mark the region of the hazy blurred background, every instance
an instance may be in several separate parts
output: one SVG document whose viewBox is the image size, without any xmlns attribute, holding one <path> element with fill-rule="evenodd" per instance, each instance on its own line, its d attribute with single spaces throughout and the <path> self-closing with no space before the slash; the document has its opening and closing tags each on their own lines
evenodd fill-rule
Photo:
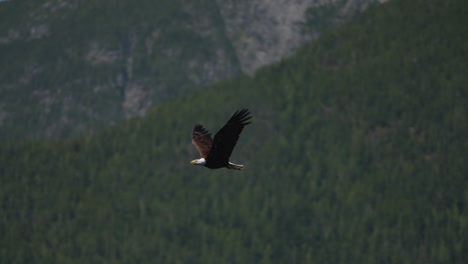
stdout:
<svg viewBox="0 0 468 264">
<path fill-rule="evenodd" d="M 468 17 L 468 4 L 464 0 L 366 1 L 362 0 L 196 1 L 9 0 L 0 4 L 0 263 L 465 263 L 467 258 L 467 157 Z M 201 123 L 214 134 L 236 109 L 248 107 L 254 116 L 253 123 L 244 129 L 231 160 L 247 166 L 243 171 L 211 170 L 188 163 L 199 156 L 190 139 L 194 123 Z"/>
</svg>

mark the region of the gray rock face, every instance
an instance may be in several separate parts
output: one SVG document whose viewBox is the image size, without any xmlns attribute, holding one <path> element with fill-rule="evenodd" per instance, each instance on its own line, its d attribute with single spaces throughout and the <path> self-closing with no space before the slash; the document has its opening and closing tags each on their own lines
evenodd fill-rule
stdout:
<svg viewBox="0 0 468 264">
<path fill-rule="evenodd" d="M 335 24 L 341 23 L 355 14 L 363 10 L 370 4 L 387 1 L 385 0 L 251 0 L 247 1 L 225 0 L 216 0 L 225 22 L 226 31 L 237 53 L 241 68 L 244 73 L 252 74 L 257 69 L 262 66 L 276 62 L 290 55 L 299 47 L 306 42 L 315 38 L 319 35 L 321 28 L 310 29 L 306 32 L 303 25 L 307 23 L 307 11 L 314 9 L 322 16 L 334 16 L 328 18 Z M 325 11 L 319 9 L 326 6 Z M 326 11 L 334 11 L 322 14 Z"/>
<path fill-rule="evenodd" d="M 149 108 L 205 85 L 244 73 L 251 75 L 261 67 L 278 61 L 293 54 L 303 44 L 318 37 L 323 30 L 343 23 L 372 4 L 382 2 L 386 0 L 260 0 L 140 1 L 136 3 L 125 1 L 117 1 L 111 6 L 104 0 L 39 0 L 28 3 L 18 0 L 0 3 L 0 8 L 16 7 L 10 10 L 17 12 L 0 21 L 0 99 L 0 138 L 66 138 L 115 125 L 120 120 L 144 115 Z"/>
</svg>

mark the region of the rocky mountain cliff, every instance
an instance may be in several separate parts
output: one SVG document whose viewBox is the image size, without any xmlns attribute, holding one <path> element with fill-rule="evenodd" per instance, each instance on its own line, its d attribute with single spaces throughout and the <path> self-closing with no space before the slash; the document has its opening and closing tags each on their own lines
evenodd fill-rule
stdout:
<svg viewBox="0 0 468 264">
<path fill-rule="evenodd" d="M 296 49 L 306 42 L 315 39 L 325 28 L 340 25 L 362 11 L 370 5 L 383 2 L 386 0 L 294 0 L 266 1 L 262 0 L 242 1 L 228 0 L 230 1 L 216 0 L 225 23 L 226 32 L 236 51 L 242 71 L 248 74 L 254 73 L 259 67 L 276 62 L 287 56 L 292 55 Z"/>
<path fill-rule="evenodd" d="M 325 0 L 233 1 L 205 0 L 194 2 L 185 0 L 171 1 L 167 0 L 130 2 L 115 1 L 111 4 L 107 1 L 100 0 L 88 1 L 50 0 L 28 1 L 11 0 L 0 4 L 0 98 L 0 137 L 5 140 L 32 138 L 65 138 L 112 126 L 121 119 L 144 115 L 149 108 L 173 97 L 211 83 L 244 73 L 252 74 L 261 66 L 275 62 L 291 54 L 304 43 L 315 38 L 325 29 L 341 24 L 378 0 Z"/>
</svg>

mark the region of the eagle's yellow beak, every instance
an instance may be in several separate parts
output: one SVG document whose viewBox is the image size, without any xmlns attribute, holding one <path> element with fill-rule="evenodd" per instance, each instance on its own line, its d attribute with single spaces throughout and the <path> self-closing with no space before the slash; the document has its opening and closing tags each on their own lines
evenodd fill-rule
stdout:
<svg viewBox="0 0 468 264">
<path fill-rule="evenodd" d="M 192 159 L 191 164 L 196 164 L 196 162 L 197 161 L 193 160 Z"/>
</svg>

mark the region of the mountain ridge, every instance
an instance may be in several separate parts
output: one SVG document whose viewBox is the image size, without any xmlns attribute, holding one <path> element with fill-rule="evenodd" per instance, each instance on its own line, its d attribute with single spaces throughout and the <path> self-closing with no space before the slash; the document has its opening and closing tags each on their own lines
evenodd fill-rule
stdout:
<svg viewBox="0 0 468 264">
<path fill-rule="evenodd" d="M 13 1 L 1 3 L 0 44 L 1 67 L 6 70 L 0 74 L 0 137 L 4 140 L 16 140 L 40 138 L 62 139 L 111 127 L 123 119 L 144 115 L 149 108 L 179 95 L 199 88 L 207 84 L 234 77 L 242 73 L 252 74 L 258 68 L 292 54 L 294 50 L 326 28 L 332 27 L 350 19 L 375 0 L 355 1 L 263 1 L 225 2 L 206 0 L 196 2 L 184 1 L 141 1 L 137 3 L 121 2 L 110 4 L 106 1 L 82 1 L 43 0 L 39 1 Z M 313 19 L 312 24 L 326 19 L 318 29 L 313 25 L 306 26 L 308 18 Z M 292 12 L 282 12 L 287 6 Z M 325 11 L 317 7 L 327 6 Z"/>
</svg>

